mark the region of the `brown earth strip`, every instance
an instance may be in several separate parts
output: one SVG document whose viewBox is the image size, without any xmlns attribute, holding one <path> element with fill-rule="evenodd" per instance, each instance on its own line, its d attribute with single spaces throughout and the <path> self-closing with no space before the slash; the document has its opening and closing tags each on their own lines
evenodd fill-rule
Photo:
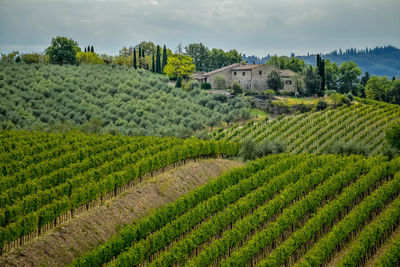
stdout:
<svg viewBox="0 0 400 267">
<path fill-rule="evenodd" d="M 103 243 L 113 235 L 123 225 L 147 215 L 161 206 L 171 202 L 195 188 L 231 169 L 244 165 L 239 161 L 220 159 L 208 159 L 188 163 L 143 182 L 117 197 L 76 217 L 69 222 L 40 237 L 35 240 L 1 256 L 0 261 L 0 266 L 62 266 L 71 262 L 77 257 Z"/>
</svg>

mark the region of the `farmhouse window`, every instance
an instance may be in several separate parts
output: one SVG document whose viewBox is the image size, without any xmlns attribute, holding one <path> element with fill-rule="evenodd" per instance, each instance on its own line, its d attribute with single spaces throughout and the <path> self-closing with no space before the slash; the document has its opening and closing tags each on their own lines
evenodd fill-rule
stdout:
<svg viewBox="0 0 400 267">
<path fill-rule="evenodd" d="M 292 85 L 292 81 L 290 80 L 286 80 L 286 85 Z"/>
<path fill-rule="evenodd" d="M 236 70 L 234 73 L 234 76 L 238 75 L 237 74 Z"/>
<path fill-rule="evenodd" d="M 259 75 L 262 75 L 262 71 L 259 71 Z"/>
<path fill-rule="evenodd" d="M 242 76 L 245 76 L 245 72 L 242 72 Z"/>
</svg>

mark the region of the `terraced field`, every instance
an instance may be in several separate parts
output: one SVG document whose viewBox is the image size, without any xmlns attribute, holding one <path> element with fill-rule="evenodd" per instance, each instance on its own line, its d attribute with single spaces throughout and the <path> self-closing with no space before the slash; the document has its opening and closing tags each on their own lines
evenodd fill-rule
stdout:
<svg viewBox="0 0 400 267">
<path fill-rule="evenodd" d="M 104 244 L 74 261 L 72 266 L 145 266 L 282 266 L 319 266 L 335 262 L 337 266 L 354 266 L 368 264 L 378 249 L 385 244 L 387 248 L 373 261 L 379 266 L 395 266 L 399 261 L 398 237 L 391 235 L 399 230 L 400 210 L 400 157 L 389 161 L 380 155 L 372 157 L 304 154 L 297 155 L 287 154 L 269 155 L 232 171 L 213 180 L 160 209 L 156 210 L 153 214 L 126 227 Z"/>
<path fill-rule="evenodd" d="M 226 155 L 235 156 L 238 151 L 238 145 L 215 141 L 204 141 L 193 139 L 182 140 L 175 138 L 143 137 L 130 137 L 106 135 L 85 135 L 80 133 L 54 134 L 36 132 L 14 131 L 2 131 L 0 137 L 0 252 L 8 251 L 71 218 L 78 213 L 102 202 L 106 199 L 117 195 L 125 187 L 129 187 L 140 181 L 144 175 L 182 161 L 193 158 Z"/>
<path fill-rule="evenodd" d="M 381 154 L 385 140 L 385 129 L 392 123 L 400 119 L 400 107 L 396 105 L 387 104 L 380 102 L 356 99 L 365 103 L 359 102 L 349 107 L 343 106 L 336 109 L 327 109 L 323 111 L 306 113 L 284 117 L 282 116 L 268 122 L 250 122 L 242 126 L 236 125 L 227 129 L 219 129 L 211 134 L 212 138 L 219 140 L 242 140 L 246 138 L 250 138 L 256 141 L 260 141 L 266 138 L 273 140 L 280 140 L 287 144 L 288 152 L 297 154 L 300 153 L 311 153 L 320 154 L 326 152 L 332 144 L 339 141 L 346 142 L 354 142 L 366 148 L 371 155 Z"/>
</svg>

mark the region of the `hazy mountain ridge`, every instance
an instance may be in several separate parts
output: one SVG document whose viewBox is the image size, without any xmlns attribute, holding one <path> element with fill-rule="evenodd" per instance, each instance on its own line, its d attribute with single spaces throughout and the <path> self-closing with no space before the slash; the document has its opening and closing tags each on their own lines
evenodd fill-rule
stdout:
<svg viewBox="0 0 400 267">
<path fill-rule="evenodd" d="M 394 46 L 388 45 L 389 46 L 378 47 L 371 49 L 370 48 L 360 49 L 350 48 L 343 51 L 341 49 L 333 51 L 329 53 L 321 55 L 323 59 L 328 59 L 332 62 L 336 62 L 339 66 L 342 62 L 353 61 L 362 69 L 363 73 L 367 71 L 372 75 L 377 75 L 381 76 L 385 75 L 389 77 L 395 76 L 400 78 L 400 49 Z M 254 56 L 249 56 L 243 55 L 243 60 L 247 61 L 251 64 L 252 63 L 262 64 L 268 61 L 270 57 L 270 55 L 261 58 Z M 304 56 L 295 56 L 298 58 L 302 59 L 308 64 L 316 65 L 316 54 L 309 54 Z"/>
</svg>

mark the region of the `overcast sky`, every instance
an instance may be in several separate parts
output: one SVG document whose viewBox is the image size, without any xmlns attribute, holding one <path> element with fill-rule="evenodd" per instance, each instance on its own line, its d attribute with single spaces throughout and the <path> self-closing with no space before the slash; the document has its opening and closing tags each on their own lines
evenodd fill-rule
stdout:
<svg viewBox="0 0 400 267">
<path fill-rule="evenodd" d="M 210 48 L 235 49 L 248 55 L 254 54 L 260 56 L 268 54 L 289 55 L 291 51 L 299 55 L 308 53 L 328 52 L 338 48 L 358 48 L 379 46 L 389 44 L 400 47 L 400 0 L 78 0 L 0 0 L 0 52 L 8 52 L 14 50 L 25 52 L 42 52 L 50 43 L 53 36 L 67 36 L 78 42 L 81 47 L 92 44 L 99 53 L 117 54 L 123 46 L 135 45 L 143 40 L 150 40 L 157 44 L 165 44 L 173 50 L 181 41 L 183 45 L 195 42 L 201 42 Z"/>
</svg>

